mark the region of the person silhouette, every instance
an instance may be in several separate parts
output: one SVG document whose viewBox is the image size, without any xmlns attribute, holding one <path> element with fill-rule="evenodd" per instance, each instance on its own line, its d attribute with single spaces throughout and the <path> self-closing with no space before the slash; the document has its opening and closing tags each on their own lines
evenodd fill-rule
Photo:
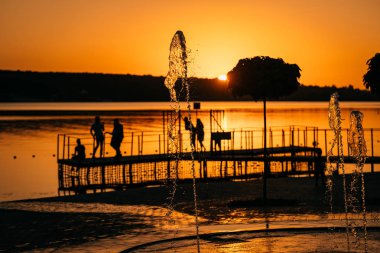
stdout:
<svg viewBox="0 0 380 253">
<path fill-rule="evenodd" d="M 108 133 L 112 135 L 111 140 L 111 144 L 112 148 L 114 148 L 116 152 L 116 156 L 114 156 L 118 158 L 121 157 L 121 153 L 120 148 L 122 141 L 124 137 L 123 129 L 123 125 L 119 122 L 119 119 L 114 119 L 114 127 L 112 133 Z"/>
<path fill-rule="evenodd" d="M 93 123 L 91 127 L 90 132 L 94 139 L 94 141 L 93 158 L 95 158 L 96 152 L 100 145 L 100 157 L 104 156 L 103 155 L 104 134 L 104 127 L 103 123 L 100 122 L 100 117 L 98 116 L 95 117 L 95 122 Z"/>
<path fill-rule="evenodd" d="M 81 144 L 81 140 L 78 138 L 76 142 L 77 142 L 77 146 L 75 148 L 75 152 L 73 156 L 73 159 L 78 160 L 84 160 L 85 158 L 85 146 Z"/>
<path fill-rule="evenodd" d="M 198 142 L 199 142 L 201 151 L 204 149 L 205 151 L 206 149 L 204 145 L 203 146 L 204 134 L 204 126 L 201 120 L 198 117 L 196 124 L 196 131 Z"/>
<path fill-rule="evenodd" d="M 184 117 L 185 129 L 190 131 L 190 139 L 192 147 L 193 148 L 195 148 L 196 130 L 196 129 L 192 123 L 188 118 L 189 117 Z"/>
<path fill-rule="evenodd" d="M 218 135 L 214 140 L 215 144 L 215 151 L 220 152 L 221 152 L 221 139 Z M 218 130 L 216 133 L 220 133 Z"/>
<path fill-rule="evenodd" d="M 321 178 L 322 187 L 323 186 L 325 186 L 325 168 L 326 166 L 324 161 L 322 158 L 322 152 L 320 148 L 316 149 L 316 154 L 317 156 L 315 162 L 314 175 L 315 173 L 315 186 L 319 185 L 318 184 L 319 178 Z"/>
</svg>

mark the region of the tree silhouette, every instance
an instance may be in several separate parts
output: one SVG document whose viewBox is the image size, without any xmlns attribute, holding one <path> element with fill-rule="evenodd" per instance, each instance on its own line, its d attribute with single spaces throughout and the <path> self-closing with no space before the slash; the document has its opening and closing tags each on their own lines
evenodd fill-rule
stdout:
<svg viewBox="0 0 380 253">
<path fill-rule="evenodd" d="M 368 69 L 367 73 L 363 76 L 363 81 L 365 86 L 371 93 L 376 94 L 380 94 L 380 53 L 376 53 L 375 56 L 367 61 Z"/>
<path fill-rule="evenodd" d="M 275 59 L 267 56 L 258 56 L 251 58 L 241 59 L 232 71 L 228 72 L 227 77 L 229 82 L 228 87 L 232 92 L 234 96 L 240 96 L 249 95 L 256 101 L 263 100 L 264 124 L 264 167 L 263 190 L 263 199 L 266 200 L 266 184 L 267 178 L 270 168 L 267 161 L 266 128 L 266 103 L 267 99 L 278 99 L 279 97 L 288 95 L 296 91 L 299 86 L 298 78 L 300 77 L 300 68 L 295 64 L 290 64 L 286 63 L 280 58 Z"/>
</svg>

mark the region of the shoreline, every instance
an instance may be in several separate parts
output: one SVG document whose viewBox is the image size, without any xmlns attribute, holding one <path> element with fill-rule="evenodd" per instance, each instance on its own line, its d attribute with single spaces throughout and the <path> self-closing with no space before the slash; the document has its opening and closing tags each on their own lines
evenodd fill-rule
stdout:
<svg viewBox="0 0 380 253">
<path fill-rule="evenodd" d="M 6 236 L 1 239 L 0 249 L 21 251 L 54 249 L 58 250 L 62 248 L 71 249 L 82 249 L 95 246 L 110 247 L 122 237 L 123 242 L 115 243 L 119 250 L 126 249 L 133 245 L 137 245 L 142 239 L 149 241 L 172 237 L 173 228 L 170 224 L 170 219 L 176 223 L 179 235 L 193 234 L 194 214 L 192 190 L 192 184 L 179 184 L 177 188 L 173 206 L 175 211 L 168 221 L 167 205 L 170 187 L 164 186 L 144 188 L 132 188 L 128 190 L 82 195 L 54 197 L 4 202 L 0 203 L 0 214 L 1 233 Z M 297 204 L 277 206 L 256 206 L 233 208 L 228 206 L 229 202 L 235 200 L 248 200 L 261 198 L 262 180 L 235 182 L 221 182 L 201 183 L 197 185 L 198 205 L 198 212 L 201 227 L 224 225 L 249 226 L 249 224 L 262 224 L 266 220 L 272 222 L 303 221 L 323 219 L 336 215 L 343 217 L 342 197 L 342 193 L 338 191 L 334 192 L 334 213 L 329 214 L 329 208 L 325 198 L 325 188 L 319 183 L 316 187 L 314 178 L 304 177 L 300 178 L 268 178 L 268 198 L 275 199 L 296 200 Z M 370 200 L 367 206 L 369 216 L 376 215 L 380 212 L 380 202 L 376 194 L 380 189 L 380 173 L 366 174 L 367 199 Z M 29 210 L 17 210 L 17 205 L 29 205 Z M 336 177 L 337 187 L 341 187 L 341 177 Z M 6 204 L 13 205 L 13 208 L 7 209 Z M 36 208 L 32 212 L 30 207 Z M 136 236 L 141 239 L 136 241 Z"/>
<path fill-rule="evenodd" d="M 86 203 L 99 203 L 121 205 L 151 205 L 164 206 L 167 201 L 167 197 L 171 186 L 167 185 L 150 185 L 152 186 L 126 188 L 126 190 L 118 191 L 112 191 L 73 195 L 44 197 L 40 198 L 29 198 L 16 200 L 2 201 L 1 203 L 16 202 L 63 202 Z M 309 177 L 306 176 L 302 177 L 268 177 L 268 199 L 287 199 L 298 200 L 304 202 L 323 201 L 324 196 L 326 189 L 319 180 L 317 185 L 313 176 Z M 262 190 L 262 178 L 257 179 L 243 180 L 221 180 L 205 182 L 200 182 L 196 184 L 199 200 L 209 200 L 218 199 L 221 195 L 230 199 L 260 199 Z M 366 186 L 366 198 L 376 198 L 376 190 L 380 188 L 377 182 L 380 182 L 380 172 L 364 173 Z M 192 190 L 192 184 L 188 182 L 177 184 L 177 189 L 181 192 L 175 201 L 185 203 L 193 201 Z M 333 178 L 337 189 L 342 187 L 342 175 L 338 175 Z M 336 198 L 342 197 L 343 192 L 339 192 L 333 191 Z M 347 174 L 346 177 L 348 181 L 352 174 Z M 247 193 L 252 194 L 252 196 L 248 198 Z M 131 198 L 138 195 L 139 199 Z M 222 185 L 223 189 L 219 189 Z"/>
</svg>

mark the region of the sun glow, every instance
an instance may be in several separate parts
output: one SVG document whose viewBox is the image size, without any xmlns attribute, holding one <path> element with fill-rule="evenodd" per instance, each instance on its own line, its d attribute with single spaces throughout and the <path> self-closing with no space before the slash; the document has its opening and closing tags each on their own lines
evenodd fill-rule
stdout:
<svg viewBox="0 0 380 253">
<path fill-rule="evenodd" d="M 227 78 L 226 74 L 223 74 L 219 76 L 218 79 L 218 80 L 222 81 L 226 81 L 227 79 Z"/>
</svg>

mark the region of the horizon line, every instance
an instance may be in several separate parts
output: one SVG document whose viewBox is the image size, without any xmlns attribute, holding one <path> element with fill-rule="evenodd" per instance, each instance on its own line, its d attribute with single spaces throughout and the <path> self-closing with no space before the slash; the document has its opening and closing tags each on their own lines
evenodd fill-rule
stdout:
<svg viewBox="0 0 380 253">
<path fill-rule="evenodd" d="M 161 78 L 167 77 L 163 75 L 143 74 L 122 73 L 92 72 L 88 72 L 84 71 L 80 72 L 58 71 L 49 70 L 49 71 L 32 70 L 12 69 L 0 69 L 0 72 L 7 72 L 5 71 L 14 72 L 20 72 L 41 73 L 46 73 L 67 74 L 87 74 L 114 75 L 123 75 L 128 76 L 126 75 L 135 76 L 149 76 Z M 335 84 L 327 85 L 323 86 L 316 84 L 308 84 L 300 83 L 300 85 L 307 86 L 325 88 L 330 88 L 334 87 L 339 88 L 348 88 L 352 86 L 354 90 L 361 90 L 365 91 L 368 89 L 362 88 L 357 88 L 352 84 L 347 84 L 344 86 L 338 86 Z M 200 77 L 193 76 L 187 78 L 189 79 L 193 78 L 198 79 L 208 79 L 212 80 L 214 79 L 218 80 L 218 77 Z"/>
</svg>

